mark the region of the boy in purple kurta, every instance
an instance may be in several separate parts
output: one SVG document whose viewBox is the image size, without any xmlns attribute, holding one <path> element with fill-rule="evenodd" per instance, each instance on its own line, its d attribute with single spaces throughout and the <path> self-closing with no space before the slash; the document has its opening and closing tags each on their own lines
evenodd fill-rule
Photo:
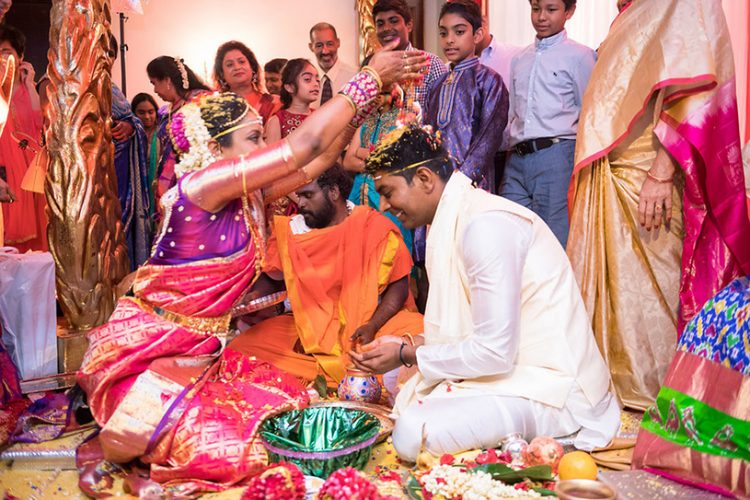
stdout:
<svg viewBox="0 0 750 500">
<path fill-rule="evenodd" d="M 455 166 L 482 188 L 489 189 L 488 175 L 501 142 L 508 115 L 508 92 L 501 76 L 491 69 L 481 64 L 475 53 L 476 45 L 483 39 L 481 10 L 473 0 L 455 0 L 444 5 L 441 11 L 439 23 L 439 32 L 441 47 L 450 64 L 450 72 L 439 79 L 429 88 L 427 112 L 424 121 L 441 132 L 446 148 L 454 159 Z"/>
</svg>

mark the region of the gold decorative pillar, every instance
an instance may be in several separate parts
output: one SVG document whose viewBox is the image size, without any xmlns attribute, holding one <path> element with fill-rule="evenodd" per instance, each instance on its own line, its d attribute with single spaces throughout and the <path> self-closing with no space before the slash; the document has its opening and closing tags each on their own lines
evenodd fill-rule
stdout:
<svg viewBox="0 0 750 500">
<path fill-rule="evenodd" d="M 380 45 L 376 35 L 374 21 L 372 17 L 372 10 L 376 0 L 356 0 L 356 7 L 358 15 L 359 29 L 359 38 L 360 62 L 373 53 Z"/>
<path fill-rule="evenodd" d="M 78 350 L 85 349 L 85 341 L 81 341 L 84 332 L 105 322 L 113 310 L 115 302 L 115 286 L 128 272 L 128 259 L 121 222 L 121 214 L 113 162 L 114 148 L 111 137 L 111 60 L 108 55 L 109 47 L 110 9 L 108 0 L 54 0 L 52 5 L 48 75 L 51 81 L 48 88 L 49 106 L 44 110 L 51 126 L 47 131 L 49 163 L 45 187 L 49 220 L 48 237 L 56 268 L 57 295 L 68 324 L 67 332 L 60 335 L 70 344 L 79 344 Z M 63 352 L 64 371 L 77 370 L 76 359 L 69 359 L 70 353 Z"/>
</svg>

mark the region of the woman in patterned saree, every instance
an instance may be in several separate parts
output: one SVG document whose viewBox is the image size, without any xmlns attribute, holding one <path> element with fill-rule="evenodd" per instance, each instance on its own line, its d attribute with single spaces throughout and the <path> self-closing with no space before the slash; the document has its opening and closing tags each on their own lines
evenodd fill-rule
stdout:
<svg viewBox="0 0 750 500">
<path fill-rule="evenodd" d="M 234 92 L 242 96 L 257 110 L 265 123 L 282 107 L 278 96 L 267 93 L 264 87 L 264 80 L 261 68 L 255 55 L 251 49 L 241 42 L 234 40 L 223 43 L 217 50 L 214 62 L 213 75 L 217 89 Z"/>
<path fill-rule="evenodd" d="M 258 277 L 265 253 L 264 205 L 316 177 L 328 167 L 350 139 L 359 122 L 366 116 L 382 84 L 401 78 L 418 78 L 424 59 L 421 55 L 386 51 L 348 83 L 344 90 L 281 142 L 266 148 L 262 138 L 262 121 L 245 100 L 234 94 L 201 95 L 172 116 L 171 134 L 181 159 L 176 166 L 178 182 L 163 198 L 164 220 L 150 260 L 138 270 L 132 289 L 134 297 L 121 297 L 108 323 L 91 331 L 90 344 L 77 380 L 86 393 L 94 418 L 102 428 L 98 438 L 107 461 L 124 462 L 137 458 L 150 465 L 152 480 L 177 488 L 180 493 L 217 490 L 243 483 L 265 465 L 266 455 L 254 432 L 267 415 L 307 404 L 307 393 L 298 381 L 267 364 L 223 348 L 233 306 L 240 302 Z"/>
<path fill-rule="evenodd" d="M 4 222 L 4 244 L 15 247 L 22 253 L 29 250 L 44 251 L 48 250 L 47 233 L 46 199 L 43 194 L 27 191 L 21 188 L 24 177 L 40 147 L 42 127 L 42 117 L 39 98 L 35 86 L 33 65 L 23 59 L 25 48 L 25 36 L 17 28 L 7 25 L 0 25 L 0 57 L 4 60 L 11 56 L 16 60 L 12 97 L 9 103 L 9 113 L 4 127 L 0 130 L 0 175 L 15 195 L 15 202 L 2 204 L 0 217 Z"/>
<path fill-rule="evenodd" d="M 645 415 L 634 453 L 633 465 L 673 479 L 734 497 L 747 498 L 750 494 L 750 357 L 750 277 L 737 278 L 705 304 L 703 308 L 686 327 L 678 343 L 677 350 L 655 404 Z"/>
</svg>

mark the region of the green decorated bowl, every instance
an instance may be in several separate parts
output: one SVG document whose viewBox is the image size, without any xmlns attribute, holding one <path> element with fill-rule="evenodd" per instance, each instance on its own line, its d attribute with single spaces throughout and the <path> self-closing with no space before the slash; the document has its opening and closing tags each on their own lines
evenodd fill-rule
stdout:
<svg viewBox="0 0 750 500">
<path fill-rule="evenodd" d="M 260 432 L 261 438 L 268 452 L 270 462 L 285 461 L 293 463 L 299 467 L 303 474 L 315 476 L 325 479 L 334 471 L 347 466 L 363 469 L 368 462 L 372 447 L 378 437 L 380 429 L 379 419 L 373 414 L 363 411 L 340 407 L 312 407 L 301 410 L 292 410 L 268 419 L 262 426 Z"/>
</svg>

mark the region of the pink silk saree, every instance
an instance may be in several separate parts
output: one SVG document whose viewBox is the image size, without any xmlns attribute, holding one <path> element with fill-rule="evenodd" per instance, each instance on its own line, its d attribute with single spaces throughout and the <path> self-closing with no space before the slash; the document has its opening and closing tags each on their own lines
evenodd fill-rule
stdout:
<svg viewBox="0 0 750 500">
<path fill-rule="evenodd" d="M 122 464 L 138 458 L 151 466 L 151 478 L 176 493 L 188 495 L 203 491 L 216 491 L 243 484 L 268 463 L 265 451 L 255 432 L 266 416 L 304 406 L 309 402 L 306 390 L 296 379 L 265 363 L 229 350 L 222 351 L 229 325 L 231 307 L 237 303 L 254 283 L 264 259 L 260 240 L 246 205 L 239 205 L 243 218 L 237 215 L 237 204 L 227 206 L 218 219 L 185 203 L 173 210 L 174 203 L 168 201 L 164 229 L 150 261 L 138 270 L 133 287 L 134 297 L 121 297 L 108 323 L 89 332 L 90 345 L 77 378 L 86 393 L 94 418 L 102 428 L 98 437 L 105 460 Z M 240 250 L 229 255 L 170 264 L 158 259 L 165 242 L 182 227 L 220 243 L 226 239 L 212 233 L 214 227 L 222 227 L 221 233 L 232 234 L 223 220 L 236 224 L 236 236 L 247 241 Z M 173 240 L 185 245 L 192 245 L 191 238 L 175 236 Z M 204 226 L 202 219 L 209 215 L 212 224 Z M 226 244 L 214 243 L 233 249 L 229 237 Z M 176 188 L 164 197 L 174 197 Z"/>
</svg>

